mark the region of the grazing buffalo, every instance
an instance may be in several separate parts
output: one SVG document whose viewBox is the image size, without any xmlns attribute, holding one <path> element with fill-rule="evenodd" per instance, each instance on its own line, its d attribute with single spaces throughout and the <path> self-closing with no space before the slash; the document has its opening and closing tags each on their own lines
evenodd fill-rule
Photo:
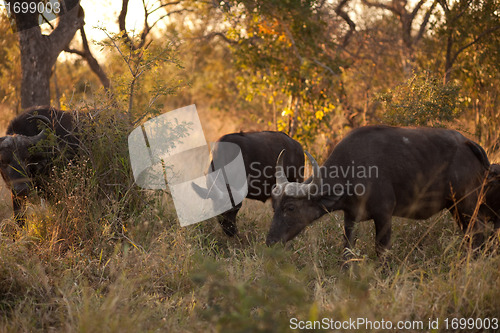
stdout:
<svg viewBox="0 0 500 333">
<path fill-rule="evenodd" d="M 23 220 L 22 216 L 25 198 L 33 186 L 37 185 L 36 178 L 49 172 L 51 163 L 55 157 L 65 154 L 69 157 L 74 154 L 79 141 L 75 135 L 75 122 L 73 117 L 70 113 L 61 111 L 48 107 L 32 107 L 13 119 L 8 126 L 6 136 L 0 138 L 0 171 L 5 182 L 12 192 L 13 207 L 15 219 L 22 224 Z M 50 134 L 54 134 L 57 144 L 51 144 L 49 139 L 44 141 Z"/>
<path fill-rule="evenodd" d="M 304 165 L 304 153 L 300 144 L 282 132 L 263 131 L 261 132 L 233 133 L 222 136 L 216 143 L 231 143 L 236 144 L 240 148 L 246 172 L 247 178 L 248 191 L 246 198 L 264 202 L 271 197 L 272 189 L 276 181 L 275 174 L 276 161 L 278 156 L 284 148 L 287 152 L 285 162 L 288 166 L 285 176 L 288 180 L 296 182 L 302 181 L 301 172 Z M 231 210 L 224 213 L 219 217 L 219 221 L 225 233 L 229 236 L 234 236 L 237 232 L 237 228 L 235 223 L 237 214 L 241 206 L 241 202 Z M 217 165 L 220 166 L 226 165 L 236 156 L 227 156 L 232 154 L 227 154 L 227 150 L 223 149 L 217 149 L 220 145 L 216 144 L 212 157 L 217 169 Z M 215 186 L 211 186 L 207 183 L 207 190 L 194 184 L 192 185 L 195 190 L 202 198 L 209 198 L 217 195 L 216 191 L 221 191 Z"/>
<path fill-rule="evenodd" d="M 385 126 L 368 126 L 353 130 L 338 144 L 322 167 L 306 152 L 313 165 L 313 176 L 304 183 L 290 182 L 281 173 L 284 163 L 282 154 L 277 162 L 276 186 L 273 192 L 273 207 L 275 212 L 266 243 L 270 245 L 279 242 L 285 242 L 293 238 L 307 226 L 327 212 L 344 210 L 345 247 L 349 248 L 355 244 L 353 230 L 355 222 L 371 219 L 375 221 L 377 254 L 390 247 L 392 215 L 425 220 L 445 208 L 450 210 L 463 231 L 467 232 L 470 224 L 473 234 L 479 231 L 481 223 L 470 223 L 475 212 L 481 187 L 489 167 L 489 161 L 484 151 L 480 146 L 454 130 L 427 128 L 401 128 Z M 476 233 L 473 244 L 482 243 L 481 235 Z"/>
</svg>

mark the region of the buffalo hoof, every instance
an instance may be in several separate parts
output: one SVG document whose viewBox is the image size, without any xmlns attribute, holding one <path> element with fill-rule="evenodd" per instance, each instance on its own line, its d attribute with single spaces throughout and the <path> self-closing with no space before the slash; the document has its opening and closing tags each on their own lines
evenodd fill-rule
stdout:
<svg viewBox="0 0 500 333">
<path fill-rule="evenodd" d="M 235 223 L 228 222 L 226 221 L 222 221 L 220 224 L 225 234 L 230 237 L 234 237 L 238 232 L 237 227 Z"/>
</svg>

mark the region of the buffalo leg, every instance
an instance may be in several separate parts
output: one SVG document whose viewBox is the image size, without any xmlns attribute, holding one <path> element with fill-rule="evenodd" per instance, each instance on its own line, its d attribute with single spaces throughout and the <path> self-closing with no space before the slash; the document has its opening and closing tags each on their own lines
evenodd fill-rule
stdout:
<svg viewBox="0 0 500 333">
<path fill-rule="evenodd" d="M 237 234 L 236 217 L 242 205 L 240 204 L 236 206 L 232 209 L 231 210 L 224 213 L 219 216 L 219 222 L 224 232 L 227 236 L 232 237 Z"/>
<path fill-rule="evenodd" d="M 23 227 L 25 223 L 24 210 L 24 201 L 25 199 L 18 196 L 13 193 L 12 194 L 12 199 L 13 207 L 14 219 L 18 224 L 21 227 Z"/>
<path fill-rule="evenodd" d="M 378 256 L 382 255 L 386 250 L 390 249 L 391 245 L 391 233 L 392 221 L 391 214 L 387 216 L 376 217 L 374 218 L 376 233 L 376 238 L 375 242 L 376 250 Z"/>
<path fill-rule="evenodd" d="M 484 244 L 485 238 L 484 231 L 485 233 L 485 226 L 483 222 L 478 218 L 472 219 L 471 216 L 473 214 L 467 214 L 456 211 L 455 213 L 455 217 L 460 227 L 465 235 L 470 237 L 471 246 L 474 249 L 480 248 Z"/>
<path fill-rule="evenodd" d="M 485 239 L 488 237 L 485 237 L 486 227 L 486 225 L 480 220 L 476 218 L 476 220 L 472 222 L 475 223 L 469 228 L 468 232 L 470 233 L 471 243 L 473 249 L 478 249 L 482 247 L 485 243 Z"/>
</svg>

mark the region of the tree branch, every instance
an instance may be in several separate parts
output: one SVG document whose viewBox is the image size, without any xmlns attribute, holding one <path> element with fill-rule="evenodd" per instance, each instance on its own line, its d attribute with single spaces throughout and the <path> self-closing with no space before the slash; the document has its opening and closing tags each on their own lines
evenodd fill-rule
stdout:
<svg viewBox="0 0 500 333">
<path fill-rule="evenodd" d="M 122 6 L 118 19 L 118 23 L 120 31 L 126 31 L 126 25 L 125 23 L 126 17 L 128 10 L 128 4 L 129 0 L 122 0 Z"/>
<path fill-rule="evenodd" d="M 352 35 L 355 31 L 356 27 L 356 25 L 349 16 L 343 9 L 343 8 L 347 3 L 350 0 L 342 0 L 337 6 L 335 9 L 336 14 L 342 18 L 349 26 L 349 30 L 345 35 L 343 39 L 342 46 L 342 47 L 346 47 Z"/>
<path fill-rule="evenodd" d="M 99 63 L 98 63 L 96 59 L 92 54 L 90 50 L 88 42 L 84 28 L 82 27 L 80 31 L 85 56 L 84 57 L 92 71 L 97 75 L 101 83 L 107 92 L 111 88 L 110 81 L 106 74 Z"/>
<path fill-rule="evenodd" d="M 143 47 L 145 45 L 147 36 L 150 31 L 150 27 L 148 23 L 148 18 L 150 13 L 148 11 L 145 0 L 142 0 L 144 12 L 145 12 L 144 17 L 144 26 L 140 37 L 140 41 L 138 45 L 137 44 L 137 49 L 139 49 Z"/>
<path fill-rule="evenodd" d="M 227 43 L 233 45 L 237 45 L 238 43 L 238 41 L 227 38 L 222 32 L 212 32 L 204 36 L 202 38 L 211 39 L 215 37 L 219 37 Z"/>
<path fill-rule="evenodd" d="M 79 28 L 83 26 L 84 22 L 84 18 L 83 11 L 77 0 L 77 5 L 73 8 L 60 14 L 59 18 L 59 22 L 57 26 L 53 31 L 47 38 L 51 49 L 55 50 L 59 50 L 59 52 L 54 52 L 54 56 L 57 58 L 58 54 L 68 45 L 73 38 L 76 32 Z M 66 4 L 70 1 L 65 1 Z"/>
<path fill-rule="evenodd" d="M 446 0 L 437 0 L 440 5 L 444 11 L 446 15 L 447 14 L 451 11 L 450 10 L 448 4 Z"/>
<path fill-rule="evenodd" d="M 459 48 L 454 55 L 452 59 L 450 64 L 450 68 L 456 60 L 459 54 L 463 52 L 466 49 L 479 42 L 483 37 L 500 29 L 500 25 L 499 25 L 485 31 L 480 34 L 471 42 Z"/>
<path fill-rule="evenodd" d="M 398 16 L 402 16 L 403 13 L 394 6 L 390 6 L 386 4 L 375 2 L 374 2 L 367 0 L 362 0 L 363 3 L 368 6 L 383 9 L 388 10 L 394 13 Z"/>
<path fill-rule="evenodd" d="M 151 30 L 159 21 L 160 21 L 167 17 L 171 16 L 171 15 L 180 13 L 185 12 L 194 12 L 194 10 L 185 8 L 177 10 L 175 10 L 167 13 L 157 19 L 150 27 Z"/>
<path fill-rule="evenodd" d="M 412 11 L 410 15 L 410 20 L 413 21 L 416 16 L 418 12 L 421 8 L 423 5 L 427 0 L 420 0 Z"/>
<path fill-rule="evenodd" d="M 85 52 L 80 50 L 74 49 L 67 47 L 62 51 L 64 51 L 68 53 L 76 54 L 83 58 L 85 57 Z"/>
<path fill-rule="evenodd" d="M 98 77 L 105 90 L 108 91 L 110 90 L 110 81 L 103 69 L 91 52 L 86 34 L 83 26 L 79 29 L 81 34 L 82 44 L 83 50 L 71 49 L 68 44 L 63 50 L 64 51 L 70 53 L 76 54 L 85 59 L 90 68 Z M 83 7 L 82 9 L 80 5 L 80 10 L 82 15 L 84 15 Z"/>
<path fill-rule="evenodd" d="M 425 32 L 426 28 L 432 13 L 434 10 L 437 4 L 437 0 L 435 0 L 432 4 L 431 6 L 426 13 L 422 22 L 420 26 L 419 31 L 416 36 L 414 40 L 416 45 L 419 41 L 423 36 Z"/>
<path fill-rule="evenodd" d="M 175 1 L 164 3 L 163 3 L 154 9 L 149 12 L 151 14 L 158 10 L 166 7 L 171 6 L 177 5 L 183 2 L 183 0 L 178 0 L 180 1 Z"/>
<path fill-rule="evenodd" d="M 339 74 L 334 72 L 333 69 L 332 69 L 328 66 L 324 64 L 316 59 L 313 59 L 314 62 L 319 66 L 323 68 L 329 72 L 334 76 L 338 77 L 339 75 Z"/>
</svg>

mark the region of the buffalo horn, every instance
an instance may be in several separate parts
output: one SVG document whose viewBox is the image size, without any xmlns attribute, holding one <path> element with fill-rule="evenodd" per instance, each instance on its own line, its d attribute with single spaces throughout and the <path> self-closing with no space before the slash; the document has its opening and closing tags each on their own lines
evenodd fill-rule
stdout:
<svg viewBox="0 0 500 333">
<path fill-rule="evenodd" d="M 320 168 L 316 160 L 306 151 L 305 152 L 305 153 L 309 159 L 313 167 L 313 174 L 311 183 L 309 184 L 309 188 L 316 193 L 320 193 L 318 191 L 321 187 L 321 182 L 322 184 L 321 177 L 321 173 Z"/>
<path fill-rule="evenodd" d="M 51 125 L 51 121 L 48 117 L 41 115 L 33 115 L 28 118 L 29 119 L 36 119 L 40 120 L 44 122 L 49 126 Z"/>
<path fill-rule="evenodd" d="M 27 137 L 27 141 L 29 145 L 34 145 L 38 143 L 40 141 L 46 138 L 47 134 L 45 129 L 40 132 L 40 133 L 35 136 Z"/>
<path fill-rule="evenodd" d="M 276 180 L 276 184 L 277 186 L 284 185 L 288 183 L 288 180 L 286 176 L 284 171 L 283 160 L 285 149 L 283 149 L 280 153 L 277 160 L 275 175 Z"/>
</svg>

